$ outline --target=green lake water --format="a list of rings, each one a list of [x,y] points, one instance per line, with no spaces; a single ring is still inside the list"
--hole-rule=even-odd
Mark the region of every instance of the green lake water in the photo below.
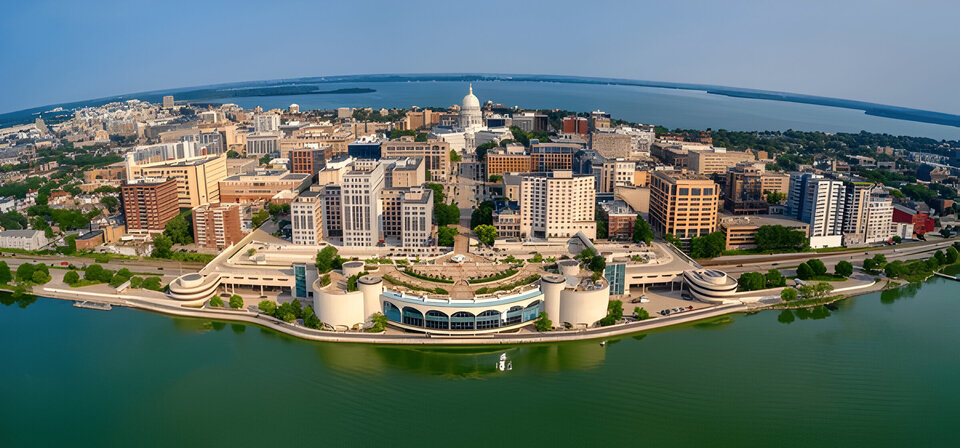
[[[45,299],[0,305],[0,447],[41,446],[276,446],[282,444],[344,446],[796,446],[957,446],[953,427],[960,418],[960,324],[960,283],[938,278],[925,283],[842,301],[832,308],[797,312],[768,311],[610,340],[604,348],[596,341],[510,347],[468,348],[430,348],[304,342],[253,326],[177,318],[124,309],[106,312],[73,308],[69,302]],[[495,363],[504,351],[513,362],[513,371],[496,372]]]

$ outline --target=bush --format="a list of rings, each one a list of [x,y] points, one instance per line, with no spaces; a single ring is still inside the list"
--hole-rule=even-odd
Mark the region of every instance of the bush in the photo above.
[[[224,302],[219,296],[215,295],[209,299],[209,305],[212,307],[224,307]]]
[[[536,330],[540,332],[544,332],[552,330],[553,326],[552,322],[548,317],[546,312],[539,312],[538,318],[535,322],[535,326]]]
[[[786,288],[781,291],[781,299],[785,301],[791,301],[796,299],[798,294],[796,289],[792,288]]]
[[[814,277],[814,272],[810,265],[806,263],[801,263],[797,269],[797,277],[802,280],[808,280]]]
[[[141,285],[142,288],[145,289],[157,291],[162,291],[161,281],[159,277],[149,277],[144,279]]]
[[[76,271],[72,270],[65,274],[63,279],[64,283],[66,283],[70,285],[76,284],[80,279],[79,275]]]
[[[134,289],[138,289],[142,288],[144,280],[140,277],[135,276],[130,278],[130,288]]]
[[[837,263],[835,267],[835,274],[844,277],[849,277],[853,272],[853,265],[848,261],[844,260]]]
[[[766,284],[766,278],[763,274],[756,272],[747,272],[742,274],[738,280],[740,291],[752,291],[764,289]]]
[[[257,306],[264,314],[273,315],[276,311],[276,304],[273,302],[268,300],[264,300],[259,302]]]
[[[827,269],[825,265],[821,260],[817,259],[812,259],[807,261],[807,263],[812,270],[815,276],[819,276],[823,275],[827,273]]]
[[[650,318],[649,314],[644,308],[640,307],[635,307],[634,310],[634,314],[637,316],[638,320],[645,320]]]
[[[768,288],[781,287],[786,285],[786,278],[776,269],[770,269],[765,276],[766,282]]]
[[[238,309],[242,308],[244,304],[242,297],[236,294],[234,294],[230,296],[229,305],[231,308]]]

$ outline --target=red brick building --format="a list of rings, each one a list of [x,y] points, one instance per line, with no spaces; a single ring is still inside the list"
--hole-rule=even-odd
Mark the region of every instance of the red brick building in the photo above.
[[[223,249],[240,241],[245,235],[242,229],[242,219],[241,208],[239,204],[219,203],[221,204],[206,204],[194,208],[192,213],[193,219],[194,239],[197,246],[218,249]]]
[[[914,233],[919,236],[934,230],[934,220],[924,213],[895,203],[893,213],[893,222],[904,223],[912,223],[914,226]]]
[[[322,148],[304,148],[300,149],[291,150],[289,154],[290,164],[290,172],[295,173],[307,174],[314,176],[321,169],[325,166],[325,150]]]
[[[157,179],[145,178],[128,182],[121,187],[121,194],[124,213],[128,232],[160,232],[164,230],[166,223],[176,217],[179,213],[177,182],[175,179]]]
[[[588,132],[588,121],[585,117],[571,116],[564,117],[562,121],[563,133],[572,134],[577,134],[586,135]]]

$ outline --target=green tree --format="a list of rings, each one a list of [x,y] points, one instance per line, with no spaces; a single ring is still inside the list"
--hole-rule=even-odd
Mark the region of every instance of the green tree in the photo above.
[[[130,288],[134,289],[138,289],[142,288],[144,280],[143,278],[136,276],[130,278]]]
[[[371,317],[371,322],[373,325],[370,329],[371,332],[378,332],[382,331],[386,328],[388,321],[385,315],[379,312],[376,312]]]
[[[825,264],[821,260],[817,259],[811,259],[806,262],[812,270],[815,276],[825,275],[827,271]]]
[[[494,204],[490,201],[482,201],[472,213],[470,225],[471,229],[475,229],[479,225],[493,225],[493,216]]]
[[[308,305],[304,308],[303,313],[304,325],[309,328],[316,329],[320,329],[322,326],[322,322],[320,321],[312,307]]]
[[[13,278],[11,271],[8,265],[5,261],[0,260],[0,284],[6,284],[10,282]]]
[[[870,258],[868,258],[863,261],[863,269],[869,272],[876,272],[877,268],[879,267],[874,259]]]
[[[271,301],[267,300],[262,300],[264,301],[259,302],[257,306],[263,313],[271,316],[275,313],[277,308],[275,303]]]
[[[937,250],[934,255],[934,257],[939,265],[943,265],[946,264],[947,258],[945,254],[941,250]]]
[[[535,323],[535,327],[538,332],[544,332],[549,331],[554,327],[546,312],[540,312],[537,319]]]
[[[209,300],[209,305],[212,307],[224,307],[224,303],[221,297],[217,295],[213,295]]]
[[[165,235],[162,234],[155,237],[153,241],[154,248],[151,253],[151,256],[157,258],[170,258],[173,253],[171,249],[173,245],[173,241]]]
[[[756,272],[747,272],[742,274],[738,280],[739,286],[742,291],[752,291],[764,289],[766,284],[766,279],[763,274]]]
[[[797,277],[802,280],[807,280],[811,279],[815,275],[813,270],[808,263],[801,263],[797,269]]]
[[[647,245],[651,244],[654,237],[654,233],[648,223],[638,213],[634,225],[632,238],[634,242],[638,243],[642,241]]]
[[[77,283],[80,279],[79,274],[74,270],[69,270],[64,276],[63,280],[65,284],[73,285]]]
[[[167,223],[164,230],[163,235],[170,239],[175,244],[188,245],[193,243],[192,234],[190,227],[190,225],[183,215],[179,215]]]
[[[77,252],[76,242],[77,234],[72,234],[65,237],[64,240],[66,244],[65,249],[65,253],[70,254]]]
[[[450,161],[453,162],[461,162],[462,158],[455,150],[451,150],[450,153]]]
[[[26,228],[28,221],[26,217],[14,210],[10,210],[0,216],[0,227],[2,227],[6,230],[17,230]]]
[[[157,291],[161,290],[161,281],[159,277],[150,276],[144,279],[141,285],[142,288],[145,289]]]
[[[227,157],[230,158],[240,158],[240,154],[237,152],[233,150],[229,150],[228,152],[227,150]]]
[[[24,263],[17,267],[17,282],[28,282],[33,281],[33,274],[37,268],[33,265],[29,263]]]
[[[784,276],[776,269],[770,269],[765,276],[766,282],[768,288],[781,287],[786,285],[786,280]]]
[[[114,196],[106,196],[101,198],[99,202],[105,206],[106,206],[110,213],[113,213],[117,211],[119,207],[119,200]]]
[[[502,181],[504,176],[500,175],[494,174],[489,176],[488,181],[491,183],[497,183]]]
[[[682,249],[682,241],[674,236],[673,234],[668,233],[664,235],[664,240],[678,248]]]
[[[229,300],[229,304],[230,308],[239,309],[243,307],[244,303],[242,297],[236,294],[231,295],[231,296]]]
[[[48,272],[46,272],[39,270],[35,270],[32,275],[31,278],[32,283],[40,285],[45,284],[51,280],[51,277]]]
[[[253,215],[251,221],[254,228],[260,227],[269,217],[269,213],[266,209],[262,209]]]
[[[318,253],[316,257],[316,266],[319,273],[327,273],[334,269],[339,269],[342,263],[337,250],[334,246],[326,246],[320,251]]]
[[[451,225],[456,225],[460,219],[460,208],[455,204],[435,204],[434,209],[434,213],[436,220],[438,226]]]
[[[592,257],[590,261],[588,266],[591,271],[602,274],[606,267],[605,258],[602,256],[598,255],[593,257]]]
[[[640,307],[635,307],[634,310],[634,314],[638,319],[639,320],[645,320],[650,318],[649,314],[644,308]]]
[[[805,232],[778,225],[765,225],[758,228],[754,238],[757,245],[758,250],[763,251],[802,250],[808,248],[808,241]]]
[[[473,230],[477,237],[480,242],[488,246],[492,246],[498,236],[496,229],[491,225],[482,224],[473,229]]]
[[[784,288],[781,292],[781,299],[784,301],[792,301],[796,299],[798,294],[796,289],[792,288]]]
[[[438,246],[445,247],[452,247],[454,244],[454,239],[458,232],[457,228],[451,227],[443,226],[438,228],[438,237],[437,242]]]
[[[951,246],[946,249],[945,257],[947,264],[953,264],[957,262],[960,257],[960,252],[955,247]]]
[[[445,197],[443,185],[435,183],[427,183],[426,186],[434,191],[433,197],[435,206],[439,204],[445,203]]]
[[[722,232],[716,231],[705,236],[692,238],[690,254],[692,258],[712,258],[721,255],[726,245],[725,237]]]
[[[782,192],[776,191],[767,192],[766,199],[769,204],[779,204],[786,199],[786,194]]]
[[[902,242],[902,238],[899,236],[893,236],[892,239],[894,244],[899,244]]]
[[[853,265],[848,261],[844,260],[837,263],[835,267],[835,274],[844,277],[849,277],[853,272]]]

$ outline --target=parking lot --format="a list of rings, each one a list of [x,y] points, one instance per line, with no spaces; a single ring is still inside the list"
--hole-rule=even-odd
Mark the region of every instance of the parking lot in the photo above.
[[[638,287],[637,289],[632,289],[629,297],[624,299],[623,307],[625,315],[632,315],[634,307],[643,307],[651,316],[658,315],[660,311],[665,309],[682,308],[688,309],[692,306],[695,309],[707,308],[714,305],[694,300],[684,300],[681,296],[681,291],[677,290],[672,291],[668,288],[647,289],[646,293],[642,293]],[[643,303],[632,303],[633,300],[639,299],[641,296],[650,301]]]

